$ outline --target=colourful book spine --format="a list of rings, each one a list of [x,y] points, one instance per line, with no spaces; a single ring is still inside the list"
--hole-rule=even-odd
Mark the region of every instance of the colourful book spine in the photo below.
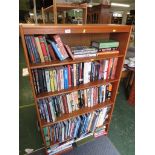
[[[28,50],[27,49],[28,53],[29,59],[31,63],[35,63],[35,59],[29,42],[28,36],[25,36],[26,45]]]
[[[51,44],[48,44],[48,48],[50,55],[52,59],[53,60],[57,60],[57,58],[55,52],[54,52],[52,47]]]
[[[107,74],[108,68],[109,60],[104,60],[104,66],[103,75],[103,79],[106,80],[107,78]]]
[[[54,88],[54,79],[53,70],[50,70],[50,80],[51,90],[53,93],[55,89]]]
[[[68,89],[68,71],[67,67],[64,67],[64,89]]]
[[[110,75],[112,67],[113,61],[112,57],[111,59],[110,57],[109,61],[107,73],[107,79],[110,79]]]
[[[91,82],[90,81],[91,67],[91,62],[85,62],[84,65],[84,74],[83,72],[84,78],[84,84]]]
[[[42,51],[44,58],[45,62],[49,61],[48,56],[46,49],[45,43],[43,37],[44,36],[38,36],[40,43]]]
[[[59,35],[54,35],[53,37],[57,44],[58,44],[58,48],[59,48],[62,55],[63,55],[63,59],[65,59],[69,56],[68,55],[65,48],[64,49],[64,45]]]
[[[111,77],[111,79],[114,79],[115,78],[116,68],[117,66],[118,58],[114,58],[113,67]]]
[[[76,86],[76,64],[73,64],[73,72],[74,82],[74,86]]]
[[[49,103],[52,116],[53,123],[54,121],[55,123],[56,117],[54,109],[53,104],[53,103],[52,99],[49,99]]]
[[[50,75],[49,70],[45,70],[45,74],[47,87],[47,91],[50,92],[51,91],[50,80]]]
[[[54,51],[59,59],[62,60],[64,60],[63,56],[60,51],[60,50],[55,42],[50,40],[47,40],[51,45],[53,47]]]
[[[72,81],[71,74],[71,65],[67,65],[68,71],[68,84],[70,88],[72,86],[72,82],[71,79]]]
[[[51,62],[51,59],[48,47],[45,36],[43,36],[43,39],[46,50],[49,62],[50,60]]]
[[[34,36],[30,36],[30,38],[32,45],[31,43],[34,53],[34,54],[36,58],[36,62],[39,63],[41,62],[39,54],[37,50],[37,48],[35,42]]]
[[[38,52],[41,60],[41,62],[45,62],[44,58],[41,47],[40,42],[38,37],[35,37],[35,41]]]
[[[63,70],[65,69],[61,68],[60,71],[60,77],[61,85],[61,89],[64,89],[64,71]]]
[[[58,90],[57,79],[57,73],[55,69],[53,71],[53,78],[54,76],[53,80],[54,86],[54,91],[57,91]]]

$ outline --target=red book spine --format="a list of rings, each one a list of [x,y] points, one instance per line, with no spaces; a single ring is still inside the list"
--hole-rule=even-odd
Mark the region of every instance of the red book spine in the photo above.
[[[70,88],[72,84],[71,77],[71,66],[69,65],[67,65],[68,69],[68,77],[69,83],[68,81],[69,86]]]
[[[66,96],[62,96],[64,108],[65,113],[69,113],[67,102],[67,100]]]
[[[40,42],[41,48],[43,53],[44,59],[47,63],[48,60],[48,55],[46,49],[46,48],[43,37],[42,36],[38,36]]]
[[[55,53],[50,44],[48,44],[48,48],[50,55],[52,59],[53,60],[57,60],[56,54]]]
[[[110,78],[110,74],[112,67],[113,59],[111,59],[113,58],[109,59],[109,61],[107,73],[107,78],[105,79],[109,79]]]
[[[64,45],[59,35],[54,35],[53,37],[56,42],[57,43],[61,53],[62,54],[64,59],[65,59],[69,56],[68,55],[65,48],[64,49]]]
[[[114,79],[115,78],[115,74],[118,60],[118,58],[114,58],[113,67],[112,72],[111,79]]]

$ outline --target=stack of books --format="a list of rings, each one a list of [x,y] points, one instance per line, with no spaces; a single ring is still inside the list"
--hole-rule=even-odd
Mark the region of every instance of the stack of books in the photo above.
[[[93,81],[100,80],[114,79],[117,65],[118,58],[112,58],[110,59],[92,62],[88,62],[70,65],[58,67],[54,67],[43,69],[36,69],[32,70],[32,72],[35,88],[36,94],[42,93],[45,92],[53,92],[58,91],[63,89],[67,89],[70,87],[79,86],[79,85],[88,83]]]
[[[46,142],[47,146],[50,146],[51,143],[55,143],[57,142],[62,143],[66,141],[67,140],[76,139],[85,136],[88,132],[94,133],[95,129],[99,127],[104,125],[105,121],[108,117],[108,113],[111,107],[105,107],[105,108],[98,110],[95,111],[91,113],[86,114],[61,122],[55,124],[49,127],[44,127],[43,129],[44,135]]]
[[[119,53],[118,46],[119,48],[119,41],[113,40],[95,40],[91,42],[91,46],[97,48],[98,52],[97,51],[97,56],[98,56],[110,53]]]
[[[71,47],[72,55],[73,53],[74,58],[81,58],[88,57],[92,57],[96,56],[97,50],[98,52],[97,48],[85,46],[77,46],[75,47]]]
[[[112,88],[112,84],[108,83],[110,84],[103,85],[99,87],[94,87],[87,89],[83,90],[75,91],[71,93],[63,95],[41,99],[38,100],[38,105],[41,118],[43,120],[46,122],[55,122],[57,117],[59,117],[64,114],[73,113],[71,112],[76,111],[84,107],[92,107],[98,104],[104,103],[105,101],[109,101],[111,97]]]

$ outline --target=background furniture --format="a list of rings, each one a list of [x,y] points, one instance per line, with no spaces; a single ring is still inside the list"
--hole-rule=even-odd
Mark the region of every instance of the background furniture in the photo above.
[[[97,24],[110,24],[111,22],[111,18],[112,14],[110,12],[111,5],[107,5],[99,4],[101,5],[92,6],[94,7],[89,7],[88,10],[87,23],[94,24],[94,23]]]
[[[82,9],[83,11],[83,24],[86,24],[87,18],[87,3],[77,4],[79,3],[75,4],[77,3],[57,3],[56,0],[53,0],[53,5],[50,6],[45,8],[42,8],[42,11],[43,23],[47,22],[45,20],[45,14],[49,13],[53,13],[54,19],[54,24],[58,24],[58,18],[57,20],[58,14],[58,12],[62,12],[61,13],[63,17],[63,23],[65,23],[65,18],[64,11],[75,9]]]

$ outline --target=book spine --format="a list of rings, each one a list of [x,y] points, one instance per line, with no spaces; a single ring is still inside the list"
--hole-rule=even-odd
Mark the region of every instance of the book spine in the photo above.
[[[115,77],[116,70],[118,59],[119,58],[114,58],[113,66],[111,78],[112,79],[116,78]]]
[[[53,47],[52,49],[51,44],[46,45],[48,46],[49,53],[52,60],[57,60],[57,58],[54,51],[53,52]]]
[[[41,47],[40,42],[38,37],[33,38],[35,39],[36,46],[41,60],[41,62],[45,62],[44,58]]]
[[[64,89],[68,89],[68,70],[65,66],[64,69]]]
[[[43,39],[46,50],[49,62],[50,61],[51,61],[50,53],[49,52],[46,40],[45,36],[43,36],[43,38],[41,39]]]
[[[54,86],[54,79],[53,70],[48,71],[50,72],[50,83],[51,91],[54,92],[55,91]]]
[[[61,89],[64,89],[64,71],[63,70],[65,69],[61,68],[60,70],[60,74],[61,84]]]
[[[68,71],[68,84],[70,88],[72,86],[72,82],[71,79],[72,81],[71,74],[71,66],[69,65],[67,65]]]
[[[45,70],[45,74],[47,87],[47,91],[50,92],[51,91],[50,82],[50,74],[48,70]]]
[[[107,78],[108,66],[109,66],[108,63],[109,65],[109,60],[104,60],[104,65],[103,78],[105,81]]]
[[[74,79],[74,86],[76,86],[76,64],[73,64],[73,69],[74,77],[73,75]]]
[[[54,89],[56,91],[58,90],[58,86],[57,83],[58,85],[57,78],[57,73],[55,69],[53,71],[53,77]]]
[[[112,57],[111,59],[110,57],[109,61],[107,73],[107,79],[110,79],[110,75],[112,67],[113,61]]]
[[[41,62],[39,54],[37,50],[37,48],[35,42],[34,36],[31,36],[30,39],[32,44],[31,44],[36,58],[36,62],[39,63]]]
[[[29,59],[31,63],[35,63],[35,59],[30,45],[28,36],[25,36],[25,39],[27,47],[28,51],[27,49],[28,53]]]
[[[40,43],[43,54],[45,62],[49,61],[48,60],[48,55],[46,49],[45,43],[43,37],[44,36],[38,36]]]
[[[58,48],[59,48],[62,55],[63,55],[63,59],[65,59],[69,56],[68,55],[65,48],[64,49],[64,44],[63,44],[61,39],[59,35],[54,35],[53,37],[57,44],[58,44]]]

